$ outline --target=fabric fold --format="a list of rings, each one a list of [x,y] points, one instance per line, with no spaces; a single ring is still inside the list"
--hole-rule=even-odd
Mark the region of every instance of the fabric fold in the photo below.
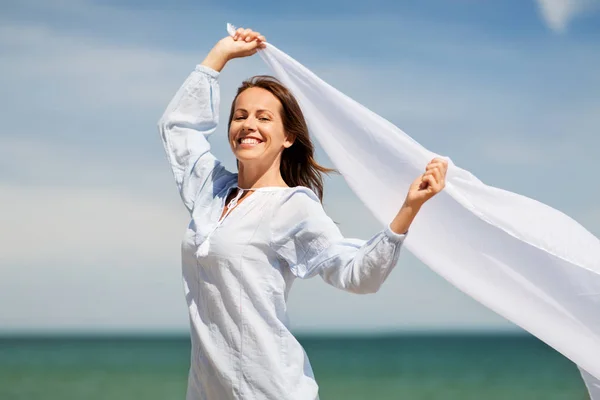
[[[425,205],[414,222],[405,242],[406,248],[434,271],[472,298],[531,333],[577,364],[581,370],[593,400],[600,398],[591,388],[597,388],[600,381],[600,241],[576,221],[561,212],[533,199],[487,185],[449,160],[446,189]],[[332,87],[285,53],[269,43],[259,54],[275,75],[296,97],[302,109],[310,130],[353,191],[381,223],[388,224],[399,208],[413,179],[420,174],[431,159],[440,156],[428,150],[391,123]],[[229,34],[235,29],[228,24]]]

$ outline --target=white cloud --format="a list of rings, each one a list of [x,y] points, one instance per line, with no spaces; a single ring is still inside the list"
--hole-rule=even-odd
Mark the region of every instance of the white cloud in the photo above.
[[[563,32],[574,18],[579,15],[594,8],[598,7],[599,3],[597,0],[536,0],[539,9],[547,25],[553,30],[557,32]]]

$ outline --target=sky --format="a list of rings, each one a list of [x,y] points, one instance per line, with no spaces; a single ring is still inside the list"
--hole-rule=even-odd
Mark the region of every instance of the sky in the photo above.
[[[600,0],[446,0],[346,2],[214,1],[176,1],[8,0],[0,5],[0,290],[0,333],[185,333],[189,329],[180,268],[180,243],[189,218],[179,199],[155,125],[179,85],[218,40],[226,35],[226,23],[253,28],[330,84],[387,119],[430,150],[450,158],[488,184],[531,197],[567,213],[595,235],[600,237],[600,186],[597,182],[597,153],[600,146]],[[288,302],[293,331],[300,333],[363,333],[409,331],[464,332],[519,332],[519,328],[465,296],[404,250],[398,265],[377,295],[353,295],[330,287],[318,278],[295,282]],[[367,239],[382,228],[338,176],[326,179],[325,208],[346,236]],[[258,56],[231,62],[220,75],[223,120],[238,85],[248,76],[270,73]],[[236,166],[221,126],[211,139],[214,154],[232,169]],[[332,165],[317,144],[317,157],[324,165]]]

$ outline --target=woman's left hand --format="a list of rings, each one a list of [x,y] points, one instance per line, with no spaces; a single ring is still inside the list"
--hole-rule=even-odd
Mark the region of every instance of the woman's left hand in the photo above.
[[[445,188],[445,180],[448,167],[448,163],[446,160],[439,158],[434,158],[426,167],[425,173],[417,178],[410,186],[405,202],[407,206],[419,208],[428,200]]]
[[[425,173],[417,178],[410,186],[406,199],[396,216],[390,224],[390,229],[397,234],[402,234],[406,233],[423,204],[428,200],[445,188],[445,180],[448,164],[446,160],[439,158],[434,158],[426,167]]]

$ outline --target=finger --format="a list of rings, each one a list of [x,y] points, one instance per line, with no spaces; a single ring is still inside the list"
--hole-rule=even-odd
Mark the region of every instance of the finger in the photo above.
[[[256,42],[258,47],[262,48],[261,44],[260,37],[262,37],[259,32],[250,31],[250,32],[245,38],[245,42],[249,43],[252,42]]]
[[[422,175],[422,181],[423,185],[420,186],[425,187],[426,187],[432,183],[436,184],[436,181],[433,171],[428,171]]]
[[[425,169],[425,172],[428,172],[437,168],[439,168],[439,164],[435,163],[431,163],[427,165]]]
[[[446,159],[438,158],[436,162],[440,165],[443,175],[445,176],[448,169],[448,165],[449,165],[448,161]]]
[[[250,36],[252,34],[252,30],[250,29],[245,29],[244,32],[244,37],[243,39],[247,42],[251,41]]]
[[[432,170],[432,169],[441,167],[441,164],[434,162],[432,162],[428,164],[425,169],[427,171]]]
[[[426,180],[425,179],[425,174],[423,174],[418,178],[416,179],[414,183],[418,183],[418,189],[421,190],[425,189],[426,188],[428,184]]]
[[[424,179],[424,178],[432,175],[432,171],[430,170],[423,174],[422,178]]]
[[[424,175],[431,177],[433,179],[434,183],[436,186],[437,187],[443,183],[444,181],[440,171],[437,169],[433,169],[429,171]]]
[[[260,43],[263,39],[264,41],[264,36],[263,36],[258,32],[253,31],[251,35],[250,34],[251,40],[254,40]]]
[[[436,185],[436,183],[435,178],[431,175],[425,175],[423,178],[423,180],[426,184],[426,188],[430,190],[434,190]]]
[[[424,176],[431,176],[435,178],[436,177],[436,173],[437,169],[434,168],[424,173]]]
[[[446,171],[447,170],[443,165],[441,166],[438,165],[434,170],[437,172],[436,177],[436,179],[440,182],[444,180],[445,179]]]
[[[238,40],[243,33],[244,32],[244,28],[238,28],[235,32],[234,36],[233,37],[234,40]]]
[[[434,177],[435,183],[433,186],[433,189],[434,193],[438,193],[442,191],[445,188],[446,184],[445,180],[442,176],[442,178],[438,178]]]
[[[426,171],[437,168],[441,171],[444,176],[448,166],[448,164],[444,160],[438,159],[433,159],[426,167]]]
[[[439,183],[442,181],[442,172],[441,172],[439,167],[436,167],[431,170],[432,174],[438,184]]]
[[[447,162],[445,160],[437,158],[435,158],[428,163],[426,168],[432,166],[440,166],[445,167],[447,166]]]
[[[436,157],[430,162],[438,162],[442,164],[447,165],[448,163],[449,162],[445,159],[440,157]]]
[[[445,186],[444,182],[437,181],[434,176],[429,176],[428,179],[428,189],[432,194],[436,194],[440,192]]]
[[[449,164],[447,159],[442,158],[438,157],[436,159],[435,157],[432,161],[443,166],[443,167],[447,168]]]
[[[447,165],[441,167],[442,180],[445,180],[446,178],[447,173],[448,169]]]
[[[245,41],[246,37],[250,31],[250,29],[239,28],[237,34],[237,40],[241,41]]]
[[[436,171],[435,176],[437,180],[441,182],[441,181],[445,180],[447,169],[448,168],[444,166],[436,163],[437,164],[432,165],[427,168],[427,172],[432,171]]]
[[[257,41],[250,41],[252,42],[247,42],[246,45],[253,51],[252,55],[253,54],[258,51],[261,47],[261,44]]]

